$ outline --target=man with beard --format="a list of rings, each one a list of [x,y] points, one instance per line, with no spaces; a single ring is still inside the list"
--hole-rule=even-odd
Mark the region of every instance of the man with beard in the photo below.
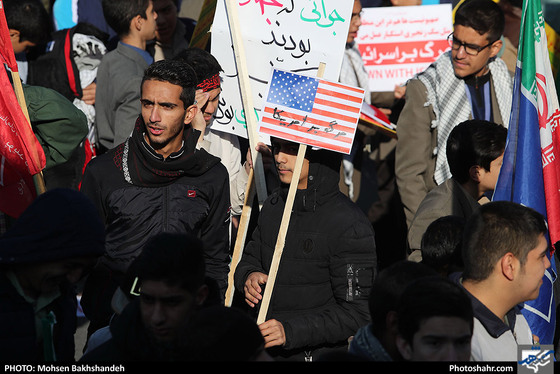
[[[209,290],[204,281],[205,277],[204,251],[202,242],[194,237],[182,234],[163,233],[153,237],[148,243],[134,263],[136,281],[126,293],[136,295],[120,314],[113,319],[110,326],[111,338],[81,358],[81,362],[113,361],[118,362],[141,361],[171,361],[183,358],[181,347],[186,347],[185,334],[193,314],[205,303]]]
[[[504,62],[496,57],[502,46],[501,38],[504,28],[504,15],[499,6],[491,0],[472,0],[462,4],[456,11],[453,33],[448,37],[451,49],[443,54],[425,70],[407,83],[405,103],[397,124],[396,173],[397,183],[409,227],[416,211],[420,203],[429,191],[451,177],[445,153],[445,145],[449,134],[456,125],[468,119],[480,119],[508,126],[512,94],[512,78]]]
[[[139,254],[149,238],[161,232],[187,233],[198,237],[204,243],[207,275],[216,282],[222,297],[226,288],[229,260],[228,230],[229,224],[229,181],[227,171],[218,158],[196,148],[199,132],[191,127],[191,123],[198,110],[195,100],[196,75],[191,67],[184,62],[173,60],[161,60],[153,64],[146,70],[141,85],[141,113],[136,122],[132,136],[115,148],[91,161],[86,168],[81,189],[96,205],[106,225],[107,233],[106,252],[85,285],[82,302],[85,315],[90,321],[90,332],[107,325],[113,312],[110,305],[112,297],[129,265]]]

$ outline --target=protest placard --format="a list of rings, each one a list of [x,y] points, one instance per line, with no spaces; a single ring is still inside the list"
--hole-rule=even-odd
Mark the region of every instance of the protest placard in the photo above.
[[[452,13],[451,4],[383,7],[363,8],[362,21],[356,40],[370,80],[370,90],[374,92],[393,91],[395,86],[403,84],[415,74],[421,72],[441,55],[445,51],[449,49],[447,38],[452,31]]]
[[[304,1],[284,0],[236,0],[239,19],[237,24],[241,30],[253,96],[253,109],[259,118],[271,70],[277,68],[312,76],[316,75],[320,63],[325,63],[327,67],[323,78],[338,81],[352,10],[352,2],[343,2],[335,0],[308,0]],[[246,122],[239,85],[238,73],[224,0],[218,0],[212,30],[211,51],[220,63],[224,71],[222,75],[222,91],[217,112],[212,127],[216,130],[230,133],[247,138]]]
[[[271,75],[270,82],[265,98],[259,124],[259,132],[268,135],[320,148],[348,154],[350,153],[360,114],[365,91],[361,88],[346,85],[318,78],[293,73],[278,69],[274,69]]]

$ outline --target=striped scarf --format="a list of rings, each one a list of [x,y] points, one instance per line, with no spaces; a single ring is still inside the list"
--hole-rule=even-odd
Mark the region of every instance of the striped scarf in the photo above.
[[[466,84],[463,80],[456,77],[454,73],[450,50],[442,55],[424,71],[416,77],[427,87],[427,101],[424,106],[432,105],[436,118],[430,126],[437,129],[437,145],[433,152],[436,157],[436,163],[434,177],[438,185],[451,177],[445,151],[447,139],[452,129],[458,124],[469,119],[471,114],[471,105],[468,98]],[[512,100],[513,80],[504,62],[500,59],[496,59],[488,64],[491,73],[491,77],[499,108],[504,127],[508,127]]]

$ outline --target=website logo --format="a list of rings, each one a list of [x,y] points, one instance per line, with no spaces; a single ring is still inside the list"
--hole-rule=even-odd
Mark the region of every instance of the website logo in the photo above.
[[[554,362],[554,349],[553,345],[520,345],[518,348],[518,374],[553,374]]]

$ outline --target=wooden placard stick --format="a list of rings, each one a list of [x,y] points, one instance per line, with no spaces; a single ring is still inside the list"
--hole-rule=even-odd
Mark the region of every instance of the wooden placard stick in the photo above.
[[[282,219],[278,235],[274,253],[263,296],[257,319],[257,325],[265,322],[275,281],[279,266],[284,247],[294,201],[307,148],[306,144],[300,144],[287,197]],[[322,79],[326,64],[322,63],[320,63],[317,76]]]
[[[253,175],[253,169],[251,168],[248,179],[248,186],[246,190],[243,208],[237,232],[236,240],[232,257],[228,278],[228,284],[225,297],[225,306],[231,307],[235,288],[234,287],[234,274],[237,266],[241,258],[247,234],[248,227],[252,210],[252,204],[255,194],[255,189]]]
[[[238,16],[237,1],[231,0],[225,0],[226,9],[232,40],[241,93],[242,102],[244,110],[247,128],[249,143],[254,171],[254,181],[260,208],[267,196],[266,181],[265,182],[264,167],[262,161],[262,155],[256,149],[259,137],[257,128],[258,122],[254,108],[254,104],[247,66],[244,46],[241,32],[238,22],[239,18]]]
[[[28,123],[32,131],[32,127],[27,107],[20,77],[18,72],[11,71],[12,81],[14,85],[14,91],[19,104],[26,118]],[[42,172],[33,175],[33,179],[37,195],[41,194],[46,192],[46,188]]]

